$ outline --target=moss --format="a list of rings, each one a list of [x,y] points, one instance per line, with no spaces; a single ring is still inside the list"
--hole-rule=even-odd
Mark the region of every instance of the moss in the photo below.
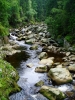
[[[1,59],[0,60],[0,100],[8,100],[9,94],[17,91],[20,91],[20,89],[17,84],[18,83],[16,83],[19,78],[18,74],[14,68],[12,67],[14,66],[12,66],[8,63],[5,61]]]
[[[34,85],[37,87],[45,85],[44,84],[44,82],[42,80],[40,81]]]
[[[59,94],[60,95],[57,95],[50,90],[46,89],[41,89],[40,92],[41,93],[50,100],[64,100],[65,96],[65,94],[64,96],[61,91]]]
[[[41,89],[40,93],[41,93],[50,100],[55,100],[55,99],[51,93],[50,94],[48,90]]]
[[[3,27],[0,22],[0,36],[3,36],[8,35],[8,31],[7,28]]]

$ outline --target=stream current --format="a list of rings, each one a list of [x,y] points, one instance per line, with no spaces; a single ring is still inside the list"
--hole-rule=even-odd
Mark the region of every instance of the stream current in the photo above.
[[[36,74],[35,69],[39,64],[38,65],[39,60],[37,56],[38,56],[38,52],[39,54],[42,50],[42,49],[39,45],[38,50],[31,50],[29,49],[31,45],[24,44],[24,41],[20,41],[20,42],[15,40],[15,42],[19,44],[22,48],[22,52],[21,53],[17,53],[14,55],[8,57],[7,60],[9,62],[15,67],[19,74],[20,78],[18,82],[18,84],[22,89],[20,92],[16,93],[15,93],[8,98],[11,100],[48,100],[40,94],[37,94],[36,96],[37,91],[38,93],[39,88],[37,88],[33,85],[36,85],[34,84],[41,80],[45,81],[46,83],[47,81],[47,77],[46,73],[42,74],[41,73],[37,73]],[[28,68],[26,65],[29,63],[33,63],[33,67],[32,68]]]
[[[32,50],[28,49],[32,46],[24,43],[26,42],[22,41],[17,41],[15,38],[15,42],[21,46],[22,51],[21,53],[17,53],[13,55],[6,58],[6,60],[12,64],[16,69],[18,72],[20,77],[18,82],[16,83],[21,87],[21,91],[17,93],[12,94],[9,98],[11,100],[49,100],[43,96],[39,93],[38,92],[40,88],[36,87],[35,88],[35,84],[41,80],[43,80],[45,85],[53,86],[52,83],[52,81],[48,79],[47,74],[45,73],[37,73],[35,72],[35,68],[39,65],[38,62],[39,62],[38,55],[42,50],[42,48],[39,44],[38,49],[39,50]],[[61,86],[53,85],[58,88],[62,91],[64,92],[67,91],[71,91],[73,88],[71,84],[69,82],[68,84],[60,85]],[[29,63],[33,63],[33,67],[32,68],[28,68],[26,65]],[[67,98],[66,98],[65,100],[72,100]],[[14,40],[9,40],[12,41]]]

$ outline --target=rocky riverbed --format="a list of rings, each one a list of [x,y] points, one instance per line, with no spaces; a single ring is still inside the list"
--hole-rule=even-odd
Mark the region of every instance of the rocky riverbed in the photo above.
[[[52,38],[49,32],[47,32],[47,26],[44,24],[35,24],[37,25],[33,25],[25,26],[22,28],[10,30],[10,45],[3,46],[1,49],[3,50],[2,53],[8,55],[4,58],[13,65],[16,65],[17,68],[16,68],[19,73],[20,77],[20,81],[19,79],[18,84],[22,89],[23,90],[19,93],[10,96],[10,100],[48,100],[46,99],[53,100],[74,100],[75,98],[75,60],[75,54],[74,49],[72,50],[71,46],[71,51],[68,50],[68,51],[63,47],[59,47],[59,44],[54,40]],[[14,63],[17,63],[17,59],[15,62],[15,54],[18,53],[17,55],[21,54],[21,55],[17,57],[22,58],[20,63],[18,64],[20,65],[13,64],[11,60],[12,59]],[[21,52],[25,52],[26,54],[24,55],[25,54]],[[24,56],[26,57],[24,58],[23,56]],[[14,58],[13,56],[14,54]],[[28,59],[25,59],[26,58]],[[43,97],[44,96],[46,97]]]

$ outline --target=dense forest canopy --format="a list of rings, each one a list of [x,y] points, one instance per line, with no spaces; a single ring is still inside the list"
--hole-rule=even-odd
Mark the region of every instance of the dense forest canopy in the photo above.
[[[56,38],[57,41],[61,40],[60,41],[61,44],[64,38],[68,41],[68,42],[73,43],[75,42],[74,37],[75,39],[75,0],[0,0],[0,36],[7,35],[7,28],[10,26],[14,26],[16,27],[17,25],[29,23],[40,22],[42,21],[47,23],[48,27],[48,29],[52,35],[53,38]],[[6,33],[5,31],[6,29]]]

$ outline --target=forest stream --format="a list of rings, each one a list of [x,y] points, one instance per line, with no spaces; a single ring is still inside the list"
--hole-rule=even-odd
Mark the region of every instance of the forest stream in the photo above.
[[[19,50],[21,50],[21,52],[13,54],[14,55],[7,55],[5,59],[7,61],[13,65],[16,69],[18,72],[20,77],[17,83],[21,87],[21,91],[10,95],[9,99],[12,100],[49,100],[37,91],[41,90],[40,89],[40,87],[36,87],[35,84],[41,80],[44,82],[44,85],[51,86],[57,88],[61,91],[66,95],[66,99],[63,100],[75,100],[75,82],[74,78],[73,81],[69,83],[57,85],[54,81],[51,81],[53,80],[49,78],[46,72],[45,73],[35,72],[35,68],[39,66],[40,64],[39,65],[40,60],[38,56],[42,51],[47,52],[49,58],[50,57],[54,57],[54,63],[58,64],[56,63],[60,62],[59,63],[58,65],[63,64],[61,63],[65,62],[63,58],[65,58],[65,53],[59,52],[61,51],[55,52],[46,51],[46,43],[47,44],[45,40],[46,39],[42,39],[43,35],[46,35],[44,34],[49,32],[45,32],[46,30],[46,26],[42,25],[43,29],[44,29],[45,26],[45,30],[42,31],[41,27],[40,25],[38,30],[37,31],[37,32],[33,29],[35,28],[35,30],[38,26],[36,27],[31,26],[31,29],[30,26],[25,28],[26,29],[28,30],[26,30],[22,29],[21,34],[17,35],[13,34],[13,31],[11,34],[10,39],[11,37],[10,41],[13,42],[14,42],[20,46]],[[24,36],[24,34],[28,33],[28,35],[30,35],[30,39],[34,37],[31,35],[29,34],[33,33],[36,34],[38,32],[39,32],[39,36],[40,35],[38,40],[32,44],[28,44],[27,41],[28,43],[27,39],[26,42],[22,37],[21,39],[22,34],[24,38]],[[30,49],[33,45],[33,44],[37,45],[38,48],[36,49]],[[30,63],[32,64],[32,67],[30,68],[26,66]],[[52,46],[53,42],[55,46],[55,43],[53,41],[52,39],[50,42],[51,43],[50,46]],[[15,31],[16,34],[19,34],[17,33],[19,32]],[[37,35],[33,38],[35,39],[36,36],[38,38]],[[74,73],[70,73],[73,75],[74,75]],[[49,46],[49,42],[48,40],[48,44]],[[47,37],[48,39],[48,34]],[[27,38],[26,36],[25,38]]]

